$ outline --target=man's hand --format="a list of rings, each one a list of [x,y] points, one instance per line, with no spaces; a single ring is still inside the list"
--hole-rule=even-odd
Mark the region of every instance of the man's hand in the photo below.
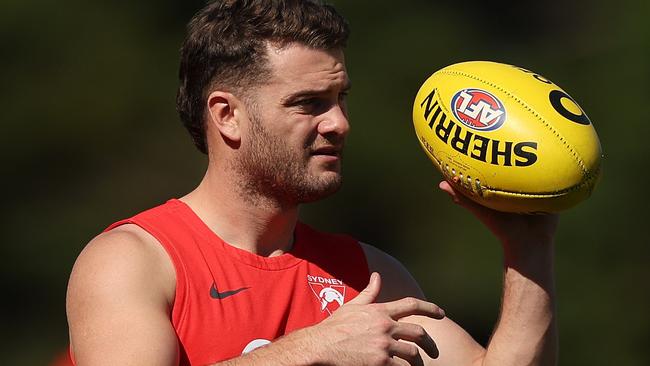
[[[406,361],[411,365],[422,365],[423,361],[415,344],[421,347],[431,358],[438,357],[438,348],[422,326],[398,321],[402,318],[411,315],[420,315],[440,319],[444,318],[444,311],[434,304],[415,298],[407,298],[385,303],[373,303],[380,291],[381,281],[379,273],[373,273],[367,287],[353,300],[339,308],[333,315],[311,329],[321,343],[329,345],[325,351],[328,355],[321,355],[326,359],[334,359],[337,365],[396,365],[400,364],[393,356]]]
[[[333,315],[316,325],[299,330],[282,337],[270,344],[240,357],[218,364],[231,366],[253,364],[260,365],[290,365],[303,364],[307,365],[368,366],[402,365],[406,363],[415,366],[424,364],[417,345],[432,358],[438,357],[437,346],[422,326],[398,320],[411,315],[420,315],[428,318],[441,319],[445,316],[444,311],[434,304],[414,298],[404,298],[396,301],[381,303],[374,303],[380,291],[381,279],[378,273],[373,273],[367,286],[356,298],[340,307]]]
[[[554,214],[532,215],[527,215],[508,213],[496,211],[477,204],[461,194],[455,191],[447,181],[442,181],[439,185],[440,189],[449,194],[453,201],[473,213],[482,223],[486,225],[503,244],[511,246],[534,242],[538,244],[552,242],[558,223],[558,215]]]

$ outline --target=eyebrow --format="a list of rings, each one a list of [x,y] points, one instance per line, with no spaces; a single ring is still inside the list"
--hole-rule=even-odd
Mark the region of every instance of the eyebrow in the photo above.
[[[296,101],[305,98],[321,95],[328,92],[330,88],[324,88],[322,89],[307,89],[298,91],[287,96],[281,99],[281,105],[290,105]],[[351,82],[347,81],[344,85],[342,92],[348,92],[351,90],[352,86]]]

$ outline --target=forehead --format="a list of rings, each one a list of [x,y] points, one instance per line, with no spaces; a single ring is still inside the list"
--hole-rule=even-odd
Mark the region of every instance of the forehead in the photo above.
[[[299,44],[291,44],[279,49],[269,44],[268,59],[272,74],[269,84],[279,88],[303,88],[326,89],[335,87],[342,88],[346,87],[349,83],[343,51],[339,49],[333,50],[318,50]]]

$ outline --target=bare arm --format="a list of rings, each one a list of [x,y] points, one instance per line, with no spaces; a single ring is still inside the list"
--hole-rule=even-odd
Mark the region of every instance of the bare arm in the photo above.
[[[89,243],[77,259],[70,278],[67,297],[67,309],[72,349],[77,366],[94,365],[178,365],[178,349],[177,338],[170,322],[169,311],[174,292],[175,276],[171,262],[162,248],[150,236],[140,229],[128,224],[107,233],[102,234]]]
[[[431,365],[476,365],[489,366],[526,365],[555,365],[557,357],[557,332],[555,322],[555,299],[553,271],[553,240],[557,219],[555,215],[539,216],[504,214],[481,207],[456,194],[445,182],[440,187],[450,194],[455,201],[475,214],[502,242],[504,251],[504,284],[502,306],[499,320],[487,349],[480,346],[459,326],[447,318],[437,321],[421,317],[410,317],[403,320],[422,325],[436,342],[440,351],[440,358],[434,359],[424,356],[425,363]],[[381,251],[367,245],[364,246],[371,270],[375,270],[383,274],[385,279],[384,291],[380,296],[380,301],[386,301],[405,296],[423,297],[422,291],[401,264]]]
[[[453,190],[447,182],[442,182],[439,187],[448,193],[455,202],[472,212],[502,243],[504,254],[504,289],[500,317],[484,357],[476,364],[486,366],[519,365],[557,365],[558,340],[555,311],[554,262],[554,238],[558,222],[558,215],[521,215],[497,212],[476,204]]]
[[[507,243],[505,251],[503,300],[499,320],[481,365],[555,365],[557,361],[557,332],[555,318],[555,297],[553,271],[553,241],[531,239],[524,242]]]

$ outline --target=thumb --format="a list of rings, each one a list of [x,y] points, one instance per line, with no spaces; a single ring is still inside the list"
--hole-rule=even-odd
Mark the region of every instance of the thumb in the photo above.
[[[377,297],[379,293],[381,286],[381,278],[378,272],[373,272],[370,277],[369,282],[365,289],[360,292],[359,295],[349,302],[348,304],[353,304],[364,305],[373,303]]]

